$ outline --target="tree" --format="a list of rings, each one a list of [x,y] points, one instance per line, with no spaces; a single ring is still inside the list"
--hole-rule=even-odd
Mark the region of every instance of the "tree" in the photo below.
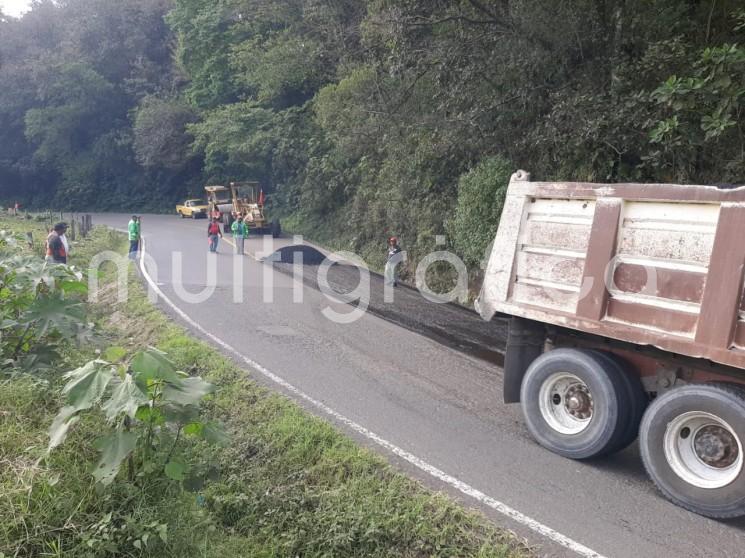
[[[570,3],[533,0],[195,0],[69,0],[63,3],[39,2],[19,21],[5,18],[0,25],[0,197],[18,194],[78,203],[163,206],[189,191],[199,191],[204,180],[260,180],[277,212],[289,218],[296,231],[357,252],[380,264],[386,235],[401,236],[413,262],[446,231],[470,265],[477,265],[476,249],[496,224],[491,210],[493,161],[507,161],[543,180],[745,182],[742,118],[743,72],[742,47],[745,19],[740,0],[578,0]],[[482,219],[486,228],[474,238],[467,236]],[[491,202],[488,211],[479,207],[481,193]]]
[[[146,203],[159,203],[149,182],[158,172],[140,167],[134,157],[131,112],[143,97],[168,91],[176,81],[171,71],[170,36],[163,18],[170,5],[167,0],[129,0],[113,3],[102,0],[71,0],[63,3],[39,2],[21,19],[4,22],[0,42],[0,78],[3,84],[0,99],[0,197],[14,197],[28,206],[53,204],[60,208],[99,207],[119,208]]]
[[[193,138],[187,131],[187,126],[197,121],[196,113],[184,102],[178,99],[163,99],[149,95],[143,99],[136,111],[134,121],[134,149],[138,162],[147,169],[162,168],[178,171],[188,166],[194,154],[191,148]]]

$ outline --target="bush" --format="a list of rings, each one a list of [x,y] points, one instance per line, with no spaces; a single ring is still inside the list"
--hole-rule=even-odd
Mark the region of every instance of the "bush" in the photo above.
[[[164,353],[152,348],[138,352],[127,364],[119,364],[127,353],[122,347],[110,347],[105,357],[113,362],[98,359],[66,374],[67,383],[62,391],[67,401],[50,427],[49,451],[60,445],[66,438],[70,427],[79,420],[81,413],[96,408],[105,412],[105,421],[99,413],[99,423],[106,423],[105,434],[96,443],[102,455],[93,472],[96,481],[105,486],[112,483],[126,461],[128,465],[128,481],[134,483],[139,478],[161,473],[175,481],[183,481],[194,487],[201,483],[201,471],[196,470],[180,452],[179,442],[183,436],[198,438],[214,444],[227,443],[227,437],[218,424],[201,421],[199,403],[215,387],[199,377],[191,377],[177,369]]]
[[[511,163],[500,156],[486,158],[459,179],[457,206],[454,218],[447,223],[448,234],[455,249],[469,267],[477,267],[487,257],[486,250],[496,234],[507,188],[513,168]]]
[[[83,297],[88,290],[81,273],[74,268],[66,265],[50,265],[40,258],[24,254],[21,241],[12,234],[0,230],[0,325],[0,375],[14,375],[18,372],[37,372],[51,367],[58,358],[60,349],[71,342],[79,342],[88,338],[90,331],[86,318]]]

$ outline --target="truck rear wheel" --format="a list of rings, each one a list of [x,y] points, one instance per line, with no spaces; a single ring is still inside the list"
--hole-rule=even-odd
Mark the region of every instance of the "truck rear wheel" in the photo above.
[[[272,221],[270,228],[271,233],[273,238],[278,238],[281,234],[281,225],[279,220],[277,219],[276,219]]]
[[[717,519],[745,516],[745,482],[743,445],[745,441],[745,389],[728,384],[694,384],[675,388],[661,395],[651,403],[644,416],[640,431],[640,446],[642,459],[649,475],[663,494],[673,502],[695,513]]]
[[[609,453],[619,451],[625,448],[633,442],[638,436],[640,424],[646,409],[649,403],[649,399],[637,374],[621,359],[613,354],[598,350],[592,352],[605,360],[608,366],[612,366],[617,367],[626,391],[626,400],[630,408],[629,419],[625,427],[617,440],[616,447],[610,449]]]
[[[233,220],[232,216],[228,213],[227,213],[223,215],[223,230],[224,234],[232,234],[232,228]]]
[[[627,388],[623,378],[623,371],[613,361],[592,351],[576,349],[556,349],[540,356],[529,367],[523,379],[521,389],[521,403],[527,427],[538,443],[557,454],[574,459],[585,459],[607,454],[617,449],[628,434],[627,426],[632,417]]]

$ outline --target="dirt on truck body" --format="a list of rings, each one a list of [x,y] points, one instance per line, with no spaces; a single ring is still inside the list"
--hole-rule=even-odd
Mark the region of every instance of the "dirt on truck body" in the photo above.
[[[584,459],[611,454],[626,447],[639,436],[642,459],[649,474],[663,494],[676,503],[702,515],[718,518],[745,516],[745,299],[743,295],[743,272],[745,268],[745,188],[721,189],[716,187],[661,184],[610,184],[531,182],[529,174],[521,170],[512,176],[477,307],[483,318],[489,320],[497,313],[511,317],[505,362],[505,402],[521,402],[528,429],[541,445],[568,458]]]

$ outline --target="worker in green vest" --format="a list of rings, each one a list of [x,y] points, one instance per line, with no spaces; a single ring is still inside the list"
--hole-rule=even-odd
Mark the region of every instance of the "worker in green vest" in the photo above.
[[[133,215],[128,224],[128,236],[130,244],[129,253],[131,259],[135,259],[140,249],[140,224],[138,215]]]
[[[231,231],[234,239],[235,240],[236,254],[244,255],[244,240],[248,235],[248,228],[243,219],[243,215],[240,215],[240,217],[234,221],[231,227]]]

